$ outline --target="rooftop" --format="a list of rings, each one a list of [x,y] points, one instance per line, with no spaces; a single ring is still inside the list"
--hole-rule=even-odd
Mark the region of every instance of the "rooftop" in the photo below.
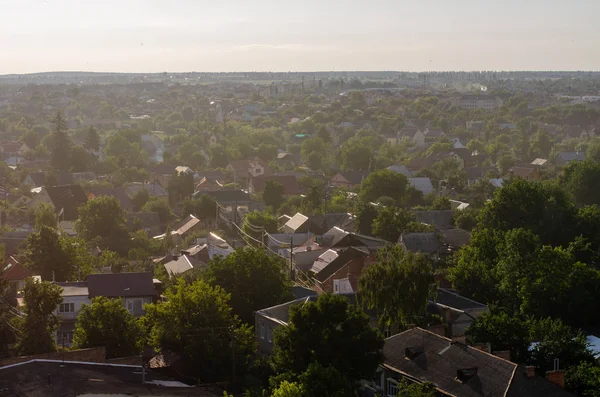
[[[87,281],[90,297],[101,296],[112,297],[153,296],[157,295],[156,291],[153,284],[153,275],[148,271],[143,273],[124,273],[102,274],[92,274],[87,277]]]

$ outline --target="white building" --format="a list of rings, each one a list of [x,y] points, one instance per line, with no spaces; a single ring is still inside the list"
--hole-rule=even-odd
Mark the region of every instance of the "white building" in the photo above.
[[[502,100],[496,97],[488,95],[465,95],[459,98],[455,98],[451,101],[454,106],[459,106],[466,109],[475,109],[494,110],[502,105]]]

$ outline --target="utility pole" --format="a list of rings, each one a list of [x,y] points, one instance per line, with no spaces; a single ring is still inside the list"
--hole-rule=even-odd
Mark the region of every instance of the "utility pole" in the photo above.
[[[290,277],[293,281],[294,280],[293,263],[293,234],[290,238]]]

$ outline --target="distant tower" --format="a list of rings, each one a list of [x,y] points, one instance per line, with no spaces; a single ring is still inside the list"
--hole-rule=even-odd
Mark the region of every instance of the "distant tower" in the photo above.
[[[216,108],[216,123],[219,124],[223,123],[224,121],[224,116],[222,107],[220,103],[218,102],[217,101]]]

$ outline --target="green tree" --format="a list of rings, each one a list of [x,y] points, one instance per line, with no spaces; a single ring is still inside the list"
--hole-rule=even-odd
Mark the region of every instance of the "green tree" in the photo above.
[[[341,165],[344,170],[349,171],[367,171],[373,168],[374,156],[374,152],[371,147],[360,142],[348,142],[341,147]]]
[[[566,166],[563,171],[558,180],[561,187],[572,195],[575,201],[579,205],[596,205],[600,204],[600,162],[588,160],[583,162],[573,162]]]
[[[416,221],[413,215],[399,208],[393,207],[383,207],[378,210],[378,214],[373,223],[373,235],[391,242],[397,242],[401,234],[401,233],[411,231]]]
[[[159,217],[162,224],[167,224],[175,217],[170,207],[168,202],[163,198],[153,197],[143,206],[142,211],[149,212],[154,212],[158,213]]]
[[[324,159],[327,159],[329,149],[329,145],[322,139],[318,137],[313,137],[308,139],[303,142],[301,152],[301,156],[303,160],[306,164],[312,164],[311,169],[321,169],[324,167],[325,163]],[[314,152],[321,159],[320,164],[316,164],[316,158],[313,154]]]
[[[280,207],[284,200],[284,187],[280,184],[274,181],[266,180],[263,195],[263,199],[266,206],[271,206],[275,212]]]
[[[133,205],[136,212],[141,210],[143,207],[148,201],[150,197],[148,191],[145,189],[139,189],[134,195],[131,200]]]
[[[42,226],[47,226],[53,228],[57,228],[57,216],[55,212],[53,207],[48,204],[42,203],[35,208],[35,229],[40,230]]]
[[[166,300],[144,306],[147,314],[141,319],[147,331],[149,345],[161,351],[170,351],[181,355],[184,361],[186,374],[206,382],[224,379],[231,375],[233,343],[235,343],[235,355],[236,371],[239,375],[245,371],[255,350],[254,334],[249,326],[240,325],[239,320],[235,317],[229,304],[230,295],[221,288],[212,286],[201,280],[197,280],[190,284],[180,280],[165,293]]]
[[[262,308],[274,306],[292,299],[291,290],[292,286],[286,262],[277,255],[269,255],[265,249],[260,248],[244,247],[225,257],[218,256],[211,261],[209,267],[204,274],[204,278],[211,284],[222,288],[231,294],[230,304],[234,313],[243,321],[249,324],[254,322],[254,312]]]
[[[354,382],[360,379],[371,379],[383,359],[382,351],[383,341],[381,334],[370,326],[368,316],[348,303],[347,297],[326,294],[319,297],[317,301],[291,307],[288,326],[278,327],[275,332],[275,349],[273,359],[274,368],[280,373],[302,373],[313,362],[325,367],[334,367],[344,379]]]
[[[590,362],[584,362],[576,366],[573,366],[567,370],[565,377],[565,388],[579,396],[590,397],[600,397],[600,367]]]
[[[175,172],[169,183],[168,190],[170,202],[174,204],[178,203],[186,199],[189,199],[194,192],[194,179],[192,173],[182,172]]]
[[[273,392],[270,397],[306,397],[306,392],[304,388],[304,385],[297,382],[293,382],[283,381]]]
[[[51,136],[51,140],[52,144],[50,148],[51,156],[51,163],[54,169],[61,171],[68,171],[70,163],[71,140],[67,132],[67,124],[59,110],[53,120],[54,125],[54,129]]]
[[[359,200],[356,204],[355,217],[356,215],[355,225],[357,232],[366,235],[373,235],[373,223],[378,215],[377,207],[368,202],[364,202],[363,200]]]
[[[401,204],[406,197],[407,189],[409,184],[407,178],[402,174],[385,169],[372,173],[363,180],[360,188],[359,197],[366,202],[374,202],[379,198],[383,196],[391,197],[392,199],[396,200],[396,203]]]
[[[530,339],[529,332],[529,324],[519,316],[514,316],[509,314],[505,311],[500,311],[493,309],[492,311],[484,314],[476,319],[466,331],[473,341],[480,343],[490,343],[492,347],[495,351],[502,351],[507,350],[511,352],[511,359],[516,362],[524,362],[529,356]]]
[[[272,234],[277,233],[278,227],[278,222],[274,215],[264,211],[258,211],[254,211],[246,214],[242,228],[243,232],[262,242],[263,238],[267,238],[263,235],[263,231]]]
[[[49,282],[38,282],[31,279],[27,279],[25,284],[23,297],[24,301],[24,316],[20,317],[16,317],[13,321],[15,326],[19,331],[16,349],[19,355],[33,355],[54,352],[56,348],[54,337],[59,324],[56,312],[57,307],[62,301],[61,293],[62,291],[60,287]]]
[[[117,199],[111,196],[101,196],[90,199],[84,206],[79,208],[79,219],[76,226],[79,236],[88,241],[97,241],[99,246],[121,254],[125,254],[129,248],[127,243],[129,235],[127,229],[124,210],[121,209],[120,204]]]
[[[90,305],[83,304],[78,314],[73,342],[75,348],[106,347],[106,358],[125,357],[140,354],[142,346],[142,334],[141,329],[136,320],[125,308],[121,299],[111,299],[104,297],[94,297]]]
[[[396,245],[386,247],[377,253],[378,262],[365,268],[359,280],[359,296],[364,305],[370,309],[375,309],[379,316],[381,325],[386,327],[395,326],[402,327],[412,322],[419,322],[424,317],[428,302],[435,296],[437,285],[431,264],[424,256],[405,251],[402,247]]]
[[[100,138],[96,130],[93,126],[90,126],[85,138],[84,147],[89,150],[96,151],[98,151],[100,147]]]
[[[398,385],[398,393],[397,397],[436,397],[437,393],[434,384],[428,382],[424,383],[410,383],[405,380]]]
[[[78,267],[78,263],[74,253],[74,247],[70,246],[71,242],[66,238],[61,237],[56,229],[43,225],[40,230],[29,235],[27,239],[23,254],[25,266],[41,277],[46,281],[66,281],[74,279]]]
[[[331,366],[325,367],[316,362],[310,364],[306,370],[299,374],[294,374],[288,373],[271,378],[271,383],[275,383],[280,382],[273,392],[272,396],[330,397],[344,397],[356,395],[356,384],[351,380],[345,378],[335,367]]]
[[[211,197],[207,195],[203,194],[199,198],[190,200],[186,200],[183,204],[183,214],[192,214],[202,220],[210,220],[215,219],[216,215],[217,207],[216,201]]]

